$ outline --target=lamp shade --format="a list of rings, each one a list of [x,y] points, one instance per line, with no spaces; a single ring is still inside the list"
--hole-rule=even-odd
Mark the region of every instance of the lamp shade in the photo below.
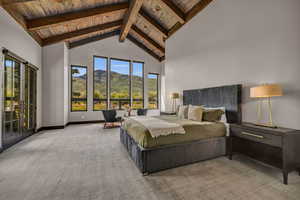
[[[179,99],[179,93],[177,93],[175,92],[171,94],[171,98],[174,99]]]
[[[255,87],[250,88],[250,97],[255,98],[264,98],[278,96],[282,96],[282,87],[280,85],[276,84],[265,84],[267,85],[263,85]]]

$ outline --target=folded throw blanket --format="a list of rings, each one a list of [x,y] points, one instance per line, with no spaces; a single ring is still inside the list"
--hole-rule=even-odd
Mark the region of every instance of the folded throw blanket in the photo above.
[[[134,120],[138,122],[142,125],[149,130],[151,136],[154,138],[161,136],[164,136],[174,134],[185,134],[185,130],[184,129],[180,124],[167,122],[167,121],[152,117],[140,116],[136,117],[130,117],[131,120]]]

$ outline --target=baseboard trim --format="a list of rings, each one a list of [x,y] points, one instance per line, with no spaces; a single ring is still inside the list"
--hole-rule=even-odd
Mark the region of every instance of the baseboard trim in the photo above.
[[[67,124],[59,126],[50,126],[40,127],[39,130],[38,128],[36,132],[39,132],[45,130],[63,129],[68,126],[74,124],[83,124],[98,123],[102,123],[106,121],[103,120],[93,120],[89,121],[80,121],[68,122]]]
[[[35,133],[37,133],[43,130],[43,127],[39,127],[41,128],[36,129]]]
[[[52,126],[40,127],[37,131],[37,132],[45,130],[50,130],[59,129],[63,129],[67,126],[65,125],[66,126],[62,125],[60,126]]]
[[[106,121],[103,120],[93,120],[89,121],[77,121],[69,122],[68,121],[67,126],[69,125],[76,124],[83,124],[98,123],[102,123]]]

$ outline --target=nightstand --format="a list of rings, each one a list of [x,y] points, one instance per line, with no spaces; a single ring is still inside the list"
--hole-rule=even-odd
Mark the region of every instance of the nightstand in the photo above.
[[[161,110],[160,115],[176,115],[176,112],[168,111],[162,111]]]
[[[282,170],[283,176],[283,180],[284,184],[288,184],[288,173],[295,170],[298,170],[300,176],[300,131],[292,129],[284,128],[272,128],[257,126],[251,123],[243,123],[241,124],[230,124],[230,134],[228,148],[228,153],[229,159],[232,159],[232,155],[235,153],[240,153],[257,160],[278,168]]]

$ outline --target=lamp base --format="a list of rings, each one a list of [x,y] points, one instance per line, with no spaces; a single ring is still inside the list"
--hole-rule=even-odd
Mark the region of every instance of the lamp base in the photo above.
[[[254,125],[259,126],[271,128],[277,128],[279,127],[274,125],[268,124],[258,123],[254,123]]]

